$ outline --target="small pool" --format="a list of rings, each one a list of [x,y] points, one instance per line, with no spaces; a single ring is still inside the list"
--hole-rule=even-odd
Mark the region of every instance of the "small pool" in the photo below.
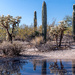
[[[39,60],[35,59],[23,59],[20,58],[16,59],[0,59],[0,75],[74,75],[75,73],[75,60],[67,60],[69,61],[61,60],[50,60],[46,59],[42,60],[44,59]]]

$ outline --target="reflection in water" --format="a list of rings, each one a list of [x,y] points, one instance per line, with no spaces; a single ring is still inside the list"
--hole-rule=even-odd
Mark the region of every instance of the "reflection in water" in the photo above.
[[[42,60],[42,75],[46,75],[46,60]]]
[[[33,63],[34,70],[36,70],[36,60],[34,60]]]
[[[17,60],[7,61],[9,60],[1,62],[0,63],[0,75],[21,75],[20,70],[21,69],[23,69],[23,65],[28,62],[21,62],[21,60]]]
[[[3,61],[5,60],[1,61],[0,62],[0,75],[55,75],[53,74],[60,75],[75,75],[75,60],[69,61],[65,62],[67,61],[57,60],[52,60],[54,61],[48,60],[30,60],[16,59],[18,60],[15,59],[13,60],[10,61],[10,60]]]
[[[64,64],[63,66],[61,59],[60,62],[60,67],[57,63],[57,60],[51,64],[50,63],[50,67],[48,68],[50,68],[50,72],[53,73],[61,75],[65,75],[66,71],[67,72],[65,68],[64,70]]]
[[[40,66],[41,64],[41,75],[46,75],[46,72],[47,64],[46,60],[40,60],[42,61],[38,60],[33,60],[33,69],[36,70],[36,66]]]
[[[75,75],[75,60],[72,60],[72,71],[73,75]]]

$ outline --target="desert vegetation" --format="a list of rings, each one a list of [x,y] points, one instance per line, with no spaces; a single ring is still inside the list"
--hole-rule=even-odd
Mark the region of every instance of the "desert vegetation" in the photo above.
[[[34,49],[34,47],[38,49],[40,51],[46,51],[44,52],[49,51],[63,49],[64,49],[68,48],[65,46],[67,46],[67,41],[66,41],[68,38],[71,39],[71,41],[69,42],[69,39],[68,42],[68,47],[70,46],[70,43],[71,42],[72,42],[72,39],[70,38],[74,37],[74,28],[72,26],[72,17],[70,16],[65,16],[62,21],[59,21],[57,25],[56,23],[56,19],[55,18],[51,24],[47,24],[47,11],[46,4],[47,3],[43,2],[42,9],[42,26],[41,24],[38,28],[37,23],[37,13],[38,12],[34,11],[34,25],[28,26],[30,25],[22,24],[24,25],[19,25],[20,21],[21,21],[21,17],[20,16],[14,17],[10,15],[4,16],[5,15],[0,16],[0,35],[1,33],[0,38],[0,50],[4,53],[2,54],[9,56],[7,55],[12,56],[18,55],[22,52],[24,52],[22,51],[28,48],[26,47],[30,47],[31,49],[31,45]],[[15,41],[21,41],[16,43],[15,42]],[[21,43],[19,42],[23,42],[23,44],[19,44]],[[26,42],[28,42],[28,44],[24,44]],[[72,33],[73,30],[73,35]]]
[[[73,6],[73,15],[71,15],[72,13],[72,9],[71,7],[74,1],[70,0],[61,0],[56,1],[50,0],[44,0],[46,1],[40,0],[18,0],[2,0],[4,1],[0,1],[0,14],[2,14],[4,15],[0,15],[0,75],[44,75],[49,74],[47,75],[54,74],[61,75],[68,74],[66,75],[72,74],[74,75],[75,73],[75,34],[75,3]],[[40,9],[40,5],[41,7],[41,12]],[[47,5],[46,3],[47,1]]]
[[[19,24],[17,25],[18,24],[13,25],[13,23],[15,20],[10,22],[8,21],[12,19],[9,19],[13,16],[10,16],[10,18],[8,18],[9,15],[6,17],[7,18],[5,22],[5,20],[1,22],[0,31],[1,36],[0,37],[0,49],[3,53],[4,55],[9,56],[13,56],[20,55],[21,51],[22,53],[24,49],[25,51],[25,49],[30,46],[33,45],[32,47],[34,48],[34,47],[38,49],[38,50],[43,52],[55,50],[58,49],[56,50],[60,49],[64,49],[65,48],[66,50],[65,44],[67,44],[66,41],[68,36],[68,39],[70,35],[72,38],[72,27],[71,23],[68,27],[68,23],[66,18],[65,20],[59,22],[59,25],[56,26],[55,22],[55,18],[54,21],[51,23],[53,24],[47,25],[46,40],[44,39],[44,35],[42,33],[42,26],[41,24],[38,28],[36,24],[36,28],[35,29],[35,25],[33,26],[28,26],[25,24],[19,26],[20,20],[18,20],[22,18],[21,17],[17,17],[16,22],[14,22]],[[24,42],[28,42],[29,43],[28,46],[27,45],[26,43],[25,45]],[[63,48],[62,45],[63,43],[61,42],[64,42],[64,44]],[[65,36],[65,41],[63,41],[63,40]],[[1,15],[1,19],[3,19],[2,16]],[[12,27],[10,26],[11,24],[12,26]],[[69,18],[68,16],[67,18]],[[21,43],[22,41],[23,43]],[[26,48],[25,46],[26,46],[27,46]],[[4,16],[3,17],[5,18]],[[37,28],[37,31],[36,29]],[[17,42],[18,41],[20,42]]]
[[[18,56],[23,50],[22,44],[21,44],[18,42],[13,42],[13,44],[9,43],[11,42],[7,42],[3,41],[5,42],[1,43],[0,48],[1,51],[2,49],[3,54],[7,56]]]

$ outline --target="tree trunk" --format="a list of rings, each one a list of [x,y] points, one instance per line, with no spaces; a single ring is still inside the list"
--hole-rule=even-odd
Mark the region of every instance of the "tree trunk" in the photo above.
[[[58,35],[56,35],[56,46],[58,49]]]
[[[8,30],[7,28],[8,40],[9,42],[10,40],[12,44],[12,34],[10,34]]]
[[[61,44],[63,36],[63,31],[61,31],[59,43],[59,48],[61,45]]]

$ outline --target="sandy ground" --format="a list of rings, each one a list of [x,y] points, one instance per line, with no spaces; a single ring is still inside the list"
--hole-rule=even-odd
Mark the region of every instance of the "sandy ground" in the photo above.
[[[43,56],[44,58],[53,59],[70,59],[68,60],[73,59],[75,59],[75,42],[73,40],[72,35],[71,37],[69,36],[64,36],[62,41],[63,41],[62,45],[67,45],[71,47],[68,49],[66,49],[62,50],[64,49],[60,50],[50,51],[41,52],[37,50],[39,49],[35,47],[31,49],[31,48],[21,54],[28,55],[32,55]],[[55,42],[51,43],[50,41],[46,46],[43,46],[40,48],[44,50],[44,47],[47,48],[53,44],[57,44]],[[66,40],[66,44],[65,42]],[[48,47],[48,45],[49,45],[49,46]],[[34,50],[34,48],[35,48],[35,49]],[[50,49],[50,48],[49,47],[49,49]]]
[[[75,50],[70,50],[72,51],[68,50],[66,51],[57,51],[45,52],[47,53],[43,52],[44,53],[40,52],[42,53],[38,52],[29,52],[29,51],[25,53],[22,54],[29,55],[35,55],[42,56],[46,58],[53,59],[75,59]]]
[[[31,56],[37,57],[35,56],[40,57],[41,57],[49,59],[75,59],[75,45],[73,44],[69,47],[72,47],[70,49],[62,50],[48,51],[43,51],[43,52],[38,50],[38,48],[37,48],[33,45],[28,42],[17,42],[21,44],[22,44],[25,50],[22,52],[21,53],[22,55],[26,55],[30,57]],[[43,50],[45,49],[43,48],[42,48]]]
[[[52,59],[75,59],[75,46],[71,46],[71,49],[67,50],[59,50],[46,52],[41,52],[37,50],[39,49],[35,48],[36,49],[32,48],[28,49],[20,54],[27,55],[32,55],[37,56],[35,55],[40,56],[41,56],[45,58]]]

